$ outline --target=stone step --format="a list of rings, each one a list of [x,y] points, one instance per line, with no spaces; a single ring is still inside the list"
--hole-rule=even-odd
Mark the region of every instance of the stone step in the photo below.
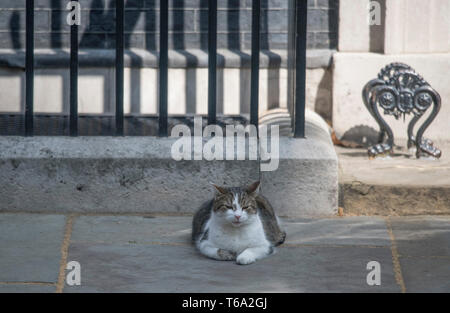
[[[416,159],[413,153],[406,151],[403,143],[395,148],[394,153],[391,157],[368,160],[366,148],[354,149],[336,148],[339,158],[340,175],[339,179],[340,189],[340,204],[346,214],[353,215],[403,215],[450,214],[450,143],[443,141],[435,143],[443,151],[441,159],[437,160],[423,159]]]
[[[315,216],[332,215],[337,212],[338,171],[336,155],[327,129],[323,128],[315,113],[307,111],[306,139],[296,139],[289,137],[279,137],[279,157],[272,155],[277,170],[260,172],[260,162],[257,158],[250,160],[248,147],[254,143],[246,139],[246,160],[238,161],[236,157],[236,141],[234,147],[234,160],[222,160],[208,161],[193,148],[190,154],[191,160],[176,161],[172,156],[172,147],[179,138],[137,137],[13,137],[0,137],[0,211],[17,212],[133,213],[193,213],[204,201],[208,200],[215,194],[209,182],[231,186],[243,185],[261,179],[263,194],[267,196],[280,216]],[[208,138],[197,137],[204,145]]]

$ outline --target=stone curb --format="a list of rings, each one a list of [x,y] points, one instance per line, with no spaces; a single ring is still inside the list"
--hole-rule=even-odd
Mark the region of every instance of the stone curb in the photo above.
[[[169,68],[208,68],[208,56],[207,52],[199,49],[193,49],[189,50],[169,50]],[[86,49],[80,50],[79,59],[79,63],[80,67],[115,67],[115,50],[107,49]],[[59,50],[39,49],[35,51],[35,68],[54,68],[69,67],[70,56],[69,50],[57,49]],[[125,50],[125,67],[140,68],[159,68],[159,52],[140,49]],[[217,67],[222,68],[250,68],[251,64],[251,51],[237,51],[225,49],[218,49]],[[260,68],[287,68],[287,50],[262,50],[260,54]],[[25,53],[22,49],[18,51],[1,49],[0,52],[0,67],[25,69]],[[326,68],[330,66],[334,50],[307,50],[307,68]]]
[[[172,138],[142,137],[26,137],[0,137],[0,211],[22,212],[91,213],[150,213],[154,212],[177,213],[191,213],[214,195],[209,182],[237,187],[262,178],[263,193],[274,204],[280,216],[316,216],[333,215],[337,212],[338,171],[337,158],[327,130],[310,115],[316,114],[311,112],[307,114],[306,139],[280,137],[279,167],[274,171],[259,173],[260,161],[250,159],[246,148],[247,158],[242,161],[208,161],[204,159],[189,161],[176,161],[171,156],[172,145],[178,139]]]

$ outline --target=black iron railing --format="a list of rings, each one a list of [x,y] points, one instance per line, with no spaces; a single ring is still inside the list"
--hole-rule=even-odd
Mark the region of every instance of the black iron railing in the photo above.
[[[217,67],[217,1],[208,1],[208,54],[209,58],[208,69],[208,124],[216,124],[216,109],[217,79],[216,80],[217,75],[216,71]]]
[[[294,102],[295,107],[294,112],[294,137],[305,138],[305,117],[306,77],[306,55],[307,33],[307,1],[299,0],[295,0],[295,29],[294,33],[295,43],[295,79]]]
[[[70,45],[70,94],[70,109],[69,128],[69,132],[70,136],[78,136],[78,49],[78,25],[75,24],[71,26]]]
[[[295,16],[294,53],[295,61],[294,106],[293,110],[294,130],[294,137],[305,137],[305,91],[306,57],[306,34],[307,0],[293,0],[294,4]],[[163,137],[168,135],[168,35],[168,0],[160,0],[160,43],[159,66],[159,136]],[[124,0],[116,0],[116,69],[115,136],[124,136]],[[34,0],[26,0],[26,100],[25,107],[25,136],[32,136],[34,132],[33,106],[34,80]],[[217,0],[208,0],[208,7],[208,45],[209,60],[208,75],[208,124],[216,124],[217,64]],[[250,112],[250,123],[258,126],[259,90],[260,23],[261,5],[260,0],[253,0],[252,5],[251,87]],[[69,132],[70,136],[78,136],[78,128],[78,27],[76,24],[71,26],[70,39],[70,102]]]
[[[159,116],[159,136],[163,137],[168,135],[168,17],[168,1],[160,1],[160,45],[159,68],[160,89]]]
[[[124,102],[124,0],[116,0],[116,81],[116,95],[115,118],[115,136],[123,136],[124,114],[123,106]],[[166,1],[161,1],[162,3]]]
[[[33,116],[34,110],[33,106],[34,102],[33,95],[34,97],[34,0],[26,1],[26,65],[26,87],[25,120],[25,135],[29,136],[33,135],[34,126],[33,123]]]

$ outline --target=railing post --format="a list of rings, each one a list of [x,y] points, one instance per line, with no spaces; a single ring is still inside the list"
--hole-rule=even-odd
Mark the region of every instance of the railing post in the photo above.
[[[209,12],[208,17],[208,56],[209,60],[208,67],[208,124],[215,124],[216,120],[217,84],[217,0],[209,0],[208,3],[209,7],[208,8]]]
[[[116,0],[116,99],[115,122],[115,136],[123,136],[124,132],[124,111],[123,107],[124,103],[124,0]]]
[[[259,103],[259,78],[260,44],[260,13],[261,5],[260,0],[253,0],[252,5],[252,23],[251,64],[251,88],[250,111],[250,123],[258,127],[259,109],[258,111]]]
[[[168,136],[168,0],[160,0],[160,46],[159,69],[159,79],[160,83],[159,96],[159,136],[164,137]]]
[[[306,77],[306,54],[307,32],[307,0],[295,0],[295,19],[296,23],[295,46],[295,101],[294,115],[295,113],[294,137],[299,138],[305,138],[305,109]]]
[[[69,132],[70,136],[78,136],[78,47],[78,26],[75,22],[71,27],[70,42],[71,40],[70,49],[70,111]],[[79,1],[75,0],[77,2]]]
[[[26,92],[25,115],[25,136],[33,136],[34,130],[34,122],[33,118],[34,108],[34,0],[27,0],[26,3],[26,70]]]

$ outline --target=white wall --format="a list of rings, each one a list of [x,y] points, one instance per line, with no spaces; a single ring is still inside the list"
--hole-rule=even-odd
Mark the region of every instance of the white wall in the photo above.
[[[188,113],[207,114],[208,96],[208,70],[204,68],[175,68],[169,70],[169,86],[168,103],[169,114],[184,114]],[[79,113],[102,114],[110,114],[114,112],[115,102],[115,71],[111,68],[81,68],[79,74]],[[158,109],[158,70],[153,68],[126,68],[124,74],[124,114],[157,114]],[[36,113],[60,113],[69,111],[69,71],[65,69],[37,69],[35,75],[34,101]],[[218,70],[217,88],[218,114],[234,115],[249,113],[250,101],[250,69],[227,68]],[[260,90],[259,94],[260,108],[260,115],[273,108],[287,108],[287,69],[260,69]],[[24,92],[24,72],[20,70],[13,70],[0,68],[0,112],[23,112]]]
[[[450,61],[450,0],[385,0],[384,5],[385,26],[380,29],[383,33],[381,38],[383,49],[379,51],[373,51],[374,44],[372,36],[376,35],[375,41],[380,40],[379,33],[371,31],[367,21],[369,0],[340,0],[339,45],[339,52],[334,55],[333,68],[333,126],[339,138],[357,126],[369,126],[378,131],[378,126],[363,104],[361,93],[364,85],[370,80],[376,78],[378,73],[383,67],[392,62],[402,62],[411,66],[437,90],[442,99],[442,108],[436,119],[425,133],[426,137],[436,140],[450,140]],[[389,123],[393,123],[394,137],[406,139],[406,123],[389,117]]]

